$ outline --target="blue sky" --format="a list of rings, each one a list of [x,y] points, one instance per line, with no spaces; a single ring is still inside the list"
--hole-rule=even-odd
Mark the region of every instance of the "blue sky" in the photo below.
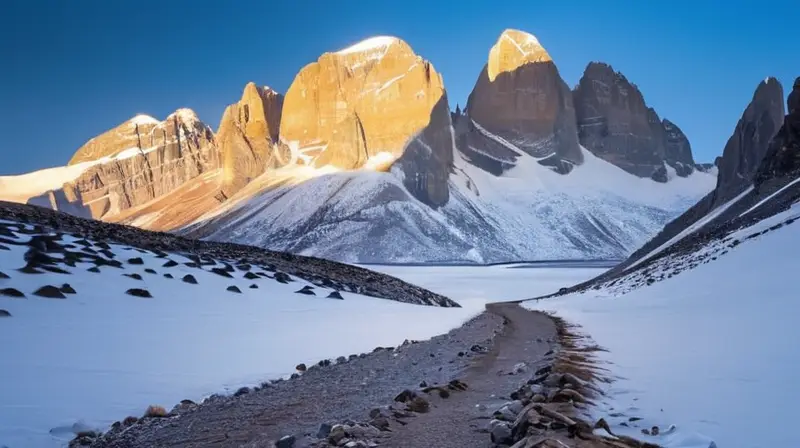
[[[245,83],[251,80],[285,93],[298,70],[326,51],[334,51],[372,35],[394,35],[404,39],[443,74],[452,108],[465,102],[495,40],[504,28],[518,28],[535,34],[550,53],[567,83],[574,87],[589,61],[607,61],[641,88],[649,105],[681,127],[691,140],[697,160],[710,162],[720,152],[760,79],[775,75],[787,88],[800,73],[799,33],[800,0],[744,1],[580,1],[576,0],[439,2],[433,0],[379,1],[209,1],[5,0],[0,18],[0,146],[0,174],[13,174],[66,163],[74,151],[88,139],[142,112],[162,119],[178,107],[191,107],[215,130],[225,106],[238,100]]]

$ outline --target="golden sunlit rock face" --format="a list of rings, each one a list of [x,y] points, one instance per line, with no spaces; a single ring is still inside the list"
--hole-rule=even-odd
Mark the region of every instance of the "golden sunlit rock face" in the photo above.
[[[138,115],[108,131],[90,140],[77,150],[69,162],[70,165],[97,160],[104,157],[109,157],[130,148],[138,148],[147,147],[147,140],[153,130],[160,122],[155,118],[145,115]]]
[[[416,55],[407,43],[392,37],[375,37],[335,53],[325,53],[317,61],[304,67],[296,77],[285,97],[280,133],[281,141],[290,147],[309,163],[318,167],[330,165],[343,169],[358,169],[367,166],[371,157],[392,155],[407,173],[406,183],[417,197],[433,205],[442,205],[448,200],[447,181],[453,155],[448,104],[442,78],[429,62]],[[411,171],[412,166],[422,171]]]
[[[460,134],[459,139],[474,147],[487,147],[483,130],[500,137],[513,145],[512,154],[505,156],[499,153],[495,157],[517,157],[513,152],[524,153],[539,159],[542,164],[562,173],[568,173],[573,165],[582,163],[582,154],[579,147],[571,91],[560,76],[557,68],[547,52],[533,35],[516,30],[505,30],[490,50],[487,62],[477,81],[468,101],[467,114],[477,129],[468,129],[464,131],[475,135]]]
[[[83,205],[93,218],[104,218],[138,206],[173,191],[188,181],[219,167],[219,156],[212,131],[190,109],[180,109],[161,122],[149,117],[138,116],[99,136],[79,150],[73,160],[96,161],[75,179],[63,186],[63,194],[68,202]],[[126,132],[133,127],[134,133]]]
[[[277,146],[283,101],[282,95],[267,87],[259,87],[252,83],[247,83],[240,101],[226,108],[218,129],[217,138],[222,158],[222,189],[225,195],[229,197],[253,179],[264,173],[267,168],[282,166],[289,162],[288,154]]]
[[[521,31],[512,29],[508,29],[502,33],[500,37],[490,51],[487,66],[489,80],[494,81],[498,74],[505,72],[512,72],[525,64],[534,63],[548,62],[552,61],[551,57],[534,36],[528,33]]]

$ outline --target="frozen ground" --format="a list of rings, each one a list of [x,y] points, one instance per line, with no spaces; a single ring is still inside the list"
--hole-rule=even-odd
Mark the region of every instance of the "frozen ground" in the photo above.
[[[634,274],[620,280],[616,286],[526,304],[529,308],[551,311],[577,325],[596,342],[609,350],[600,357],[611,364],[611,373],[621,378],[610,387],[608,400],[595,409],[596,417],[605,417],[617,431],[641,437],[640,429],[657,425],[663,430],[674,423],[676,432],[652,440],[667,447],[708,448],[713,441],[719,448],[800,447],[800,435],[794,427],[800,388],[794,378],[800,359],[797,343],[800,338],[798,288],[791,275],[800,267],[800,236],[792,222],[800,213],[797,207],[730,235],[726,245],[718,241],[694,254],[671,260],[660,260],[648,277],[663,279],[649,286],[631,288],[620,284],[640,281]],[[670,278],[663,274],[689,264],[696,266]],[[618,425],[631,417],[645,418],[627,428]]]
[[[459,301],[497,302],[519,300],[555,292],[562,287],[574,285],[590,279],[604,272],[607,268],[589,267],[576,267],[573,263],[566,267],[534,267],[537,265],[511,264],[491,266],[401,266],[381,265],[367,266],[373,270],[385,273]]]
[[[0,279],[0,289],[15,288],[26,294],[27,298],[0,297],[0,308],[9,311],[12,317],[0,318],[0,398],[0,446],[32,448],[65,445],[77,427],[104,428],[127,415],[139,416],[150,403],[170,407],[183,399],[198,400],[212,393],[234,391],[241,386],[290,375],[298,363],[373,350],[376,346],[395,346],[407,339],[425,339],[450,330],[484,309],[482,300],[466,297],[457,309],[412,305],[341,292],[344,300],[327,299],[328,290],[316,286],[317,297],[295,293],[309,284],[299,279],[285,285],[268,276],[248,281],[239,270],[229,278],[182,264],[191,260],[170,253],[169,258],[181,264],[168,268],[162,267],[166,259],[114,245],[110,249],[125,266],[125,270],[103,265],[99,274],[86,271],[94,264],[78,263],[71,274],[25,274],[16,270],[24,265],[23,254],[28,247],[5,244],[0,249],[0,270],[11,278]],[[63,299],[40,298],[32,294],[40,286],[69,284],[78,292]],[[139,298],[124,294],[130,288],[146,288],[154,298]],[[184,284],[181,279],[185,274],[195,275],[199,285]],[[144,264],[130,266],[124,260],[140,256]],[[241,295],[225,290],[232,284],[241,289]],[[31,237],[20,234],[11,240],[26,241]],[[136,272],[143,280],[122,276]],[[75,239],[65,235],[64,244]]]

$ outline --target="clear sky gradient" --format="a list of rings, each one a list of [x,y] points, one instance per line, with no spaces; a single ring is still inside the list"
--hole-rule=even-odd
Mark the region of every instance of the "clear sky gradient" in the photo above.
[[[299,69],[326,51],[334,51],[373,35],[393,35],[404,39],[443,74],[452,109],[466,100],[494,42],[505,28],[516,28],[534,33],[548,50],[569,86],[576,85],[588,61],[608,62],[640,87],[649,105],[680,126],[690,138],[697,161],[712,161],[720,152],[758,83],[767,76],[776,76],[787,90],[800,72],[800,37],[797,27],[800,10],[799,0],[739,1],[735,0],[609,1],[551,0],[451,1],[417,0],[265,1],[113,0],[4,0],[0,7],[0,174],[13,174],[65,164],[83,142],[141,112],[161,119],[179,107],[189,107],[216,130],[225,106],[238,100],[245,83],[251,80],[285,93]]]

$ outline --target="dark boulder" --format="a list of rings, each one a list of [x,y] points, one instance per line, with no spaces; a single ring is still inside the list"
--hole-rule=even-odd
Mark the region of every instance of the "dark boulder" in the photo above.
[[[36,290],[33,294],[40,297],[46,298],[65,299],[66,297],[59,288],[51,285],[46,285]]]
[[[150,292],[144,289],[137,288],[127,289],[126,294],[136,297],[145,298],[152,298],[152,296]]]

